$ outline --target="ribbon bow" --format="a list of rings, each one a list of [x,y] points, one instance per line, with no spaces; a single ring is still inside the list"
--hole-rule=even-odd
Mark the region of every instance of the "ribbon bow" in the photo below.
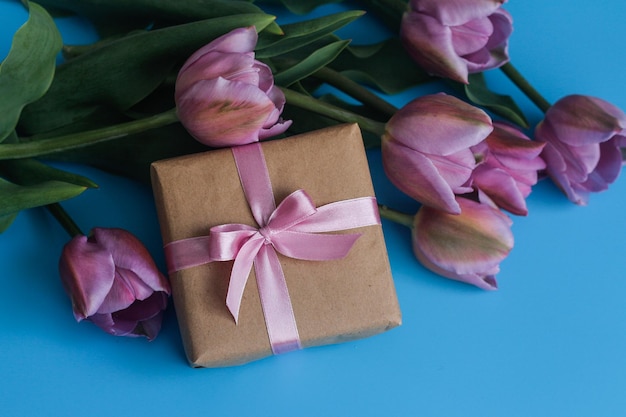
[[[243,189],[258,227],[242,224],[226,224],[212,227],[208,236],[179,240],[166,245],[165,250],[170,272],[210,262],[234,260],[226,301],[226,305],[237,323],[244,290],[251,270],[254,265],[258,288],[271,346],[274,353],[281,353],[300,348],[300,340],[286,282],[277,252],[291,258],[315,261],[339,260],[347,255],[360,234],[326,234],[322,233],[380,224],[375,197],[365,197],[335,202],[317,208],[305,190],[298,190],[289,195],[276,208],[267,169],[260,145],[255,143],[248,145],[232,148]]]

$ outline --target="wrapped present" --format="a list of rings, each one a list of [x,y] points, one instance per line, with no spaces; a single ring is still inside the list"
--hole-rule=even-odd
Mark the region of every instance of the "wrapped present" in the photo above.
[[[398,326],[401,319],[365,153],[358,125],[343,125],[288,138],[218,150],[155,162],[152,166],[153,187],[171,280],[173,300],[187,357],[193,367],[211,367],[236,365],[298,348],[342,342],[373,335]]]

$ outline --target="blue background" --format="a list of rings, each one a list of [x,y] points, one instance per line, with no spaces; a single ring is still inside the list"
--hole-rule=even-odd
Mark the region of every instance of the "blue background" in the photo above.
[[[57,260],[68,237],[43,209],[24,211],[0,238],[0,416],[82,415],[281,416],[349,415],[353,416],[406,415],[433,416],[626,416],[626,217],[626,179],[622,175],[609,191],[592,196],[588,207],[573,206],[548,180],[536,186],[528,201],[530,216],[514,218],[515,248],[501,266],[498,292],[487,292],[439,277],[423,269],[411,254],[409,229],[387,222],[383,224],[396,286],[403,314],[403,326],[381,335],[341,345],[313,348],[227,369],[192,369],[186,364],[174,312],[169,308],[160,336],[154,341],[111,337],[88,322],[76,323],[58,277]],[[624,7],[621,0],[575,3],[564,0],[512,1],[504,7],[513,14],[516,27],[509,46],[513,62],[551,102],[571,92],[599,96],[626,110]],[[163,266],[159,230],[150,190],[144,186],[85,167],[63,165],[94,179],[101,186],[67,202],[65,206],[84,230],[99,226],[127,228],[141,238]],[[372,174],[380,201],[404,210],[415,210],[417,206],[390,186],[383,176],[378,152],[369,152]],[[17,1],[0,0],[0,57],[8,52],[11,36],[27,16]],[[386,34],[369,15],[340,33],[359,42],[372,42]],[[513,94],[534,124],[542,116],[497,70],[487,73],[493,89]],[[88,42],[96,38],[92,30],[75,19],[59,19],[66,43]],[[400,106],[419,92],[415,90],[390,98]],[[317,14],[338,10],[340,6],[325,6]],[[278,23],[289,21],[281,14]]]

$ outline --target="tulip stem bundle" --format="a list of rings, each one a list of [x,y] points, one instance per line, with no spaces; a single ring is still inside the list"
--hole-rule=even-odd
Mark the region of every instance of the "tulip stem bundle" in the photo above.
[[[398,211],[381,204],[378,204],[379,212],[381,217],[392,221],[399,224],[412,228],[413,224],[414,216],[404,213]]]
[[[60,224],[69,235],[71,237],[83,235],[82,231],[70,216],[65,210],[59,203],[54,203],[46,206],[47,209]]]
[[[351,123],[358,123],[361,128],[378,136],[379,137],[383,135],[385,130],[385,123],[376,121],[314,98],[310,96],[296,92],[286,88],[281,88],[288,104],[328,117],[340,122]]]
[[[514,66],[509,62],[500,67],[501,71],[544,113],[551,107],[551,104],[536,90]]]
[[[365,105],[371,106],[382,113],[386,116],[391,117],[397,112],[398,108],[394,106],[376,94],[361,85],[338,72],[327,67],[324,67],[313,74],[314,77],[329,84],[330,85],[349,95],[353,98]]]
[[[12,144],[3,144],[0,148],[0,160],[23,158],[36,157],[83,147],[119,138],[148,130],[162,127],[177,122],[178,118],[176,114],[176,109],[172,109],[165,112],[149,117],[98,129],[55,137]]]

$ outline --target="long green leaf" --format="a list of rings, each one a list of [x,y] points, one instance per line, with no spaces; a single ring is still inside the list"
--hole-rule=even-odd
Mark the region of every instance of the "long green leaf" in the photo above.
[[[68,199],[76,196],[83,192],[86,188],[72,184],[56,181],[48,181],[34,185],[28,186],[20,186],[0,178],[0,211],[0,216],[10,215],[25,209],[41,206]]]
[[[19,213],[17,212],[9,214],[0,216],[0,233],[3,233],[13,222]]]
[[[248,1],[241,0],[113,0],[39,0],[40,4],[53,7],[72,11],[88,18],[96,25],[101,35],[106,36],[144,27],[156,20],[177,24],[234,15],[263,13],[262,9]],[[281,29],[274,23],[267,28],[273,32],[279,34]]]
[[[328,35],[353,21],[365,13],[357,10],[353,10],[334,14],[318,18],[282,26],[285,35],[279,36],[267,33],[261,33],[256,50],[256,54],[257,58],[269,58],[279,55],[288,53],[311,43]]]
[[[60,181],[89,188],[97,188],[98,185],[86,177],[49,166],[33,158],[19,159],[0,161],[0,176],[13,183],[20,185],[34,185],[43,182],[53,180]],[[17,133],[14,132],[6,139],[5,143],[19,143]],[[6,145],[0,145],[0,148]]]
[[[482,106],[512,122],[524,128],[528,128],[528,123],[523,113],[514,101],[512,97],[495,93],[489,89],[482,73],[469,74],[469,84],[463,86],[465,93],[470,100],[477,105]]]
[[[39,100],[24,109],[19,127],[30,135],[49,131],[73,123],[103,108],[108,107],[123,111],[140,101],[157,88],[176,66],[197,49],[221,35],[239,27],[255,25],[259,31],[274,21],[274,17],[266,14],[246,14],[205,20],[127,36],[84,54],[58,67],[57,73],[47,93]]]
[[[56,57],[62,46],[61,37],[52,18],[43,8],[34,3],[29,3],[29,17],[26,23],[15,33],[10,52],[0,66],[0,137],[0,143],[14,130],[24,106],[40,98],[48,89],[53,79],[56,62]]]
[[[0,175],[19,185],[34,185],[43,182],[52,180],[64,182],[88,188],[96,188],[99,186],[91,180],[78,174],[73,173],[52,167],[32,158],[9,160],[0,162]]]
[[[350,41],[345,40],[332,43],[317,50],[303,60],[283,71],[275,74],[275,83],[282,86],[288,86],[309,76],[333,61],[344,48],[348,45]]]

